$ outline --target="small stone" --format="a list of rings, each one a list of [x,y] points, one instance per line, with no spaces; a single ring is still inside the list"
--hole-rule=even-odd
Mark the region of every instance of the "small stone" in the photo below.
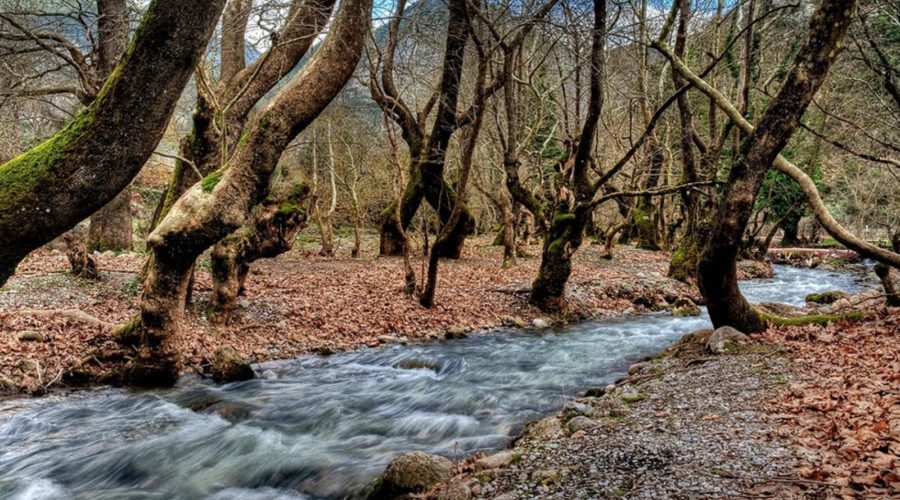
[[[590,405],[585,403],[581,403],[576,401],[571,401],[564,404],[563,412],[569,414],[587,416],[594,414],[594,408]]]
[[[29,330],[19,332],[18,336],[18,340],[22,342],[44,342],[44,337],[40,332]]]
[[[515,452],[511,450],[507,450],[502,452],[501,452],[478,459],[474,465],[476,471],[501,468],[506,467],[511,464],[516,456]]]
[[[709,351],[715,354],[722,354],[727,352],[726,346],[730,343],[735,344],[745,344],[749,339],[745,334],[729,326],[724,326],[715,330],[710,336],[707,342],[706,346]]]
[[[567,425],[571,433],[575,433],[580,431],[584,431],[594,427],[598,424],[595,421],[585,416],[577,416],[568,421]]]
[[[550,328],[552,325],[551,319],[541,317],[535,318],[532,322],[532,326],[538,329],[545,329]]]
[[[570,436],[573,439],[580,439],[586,436],[586,432],[584,430],[580,430],[575,432]]]

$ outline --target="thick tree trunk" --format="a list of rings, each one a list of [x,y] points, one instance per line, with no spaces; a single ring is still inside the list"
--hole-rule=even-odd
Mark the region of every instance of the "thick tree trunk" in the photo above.
[[[501,214],[502,223],[502,227],[500,235],[503,248],[503,255],[502,268],[505,269],[517,266],[516,226],[514,213],[511,206],[512,202],[511,198],[507,191],[501,189],[499,197],[499,206]]]
[[[129,186],[95,214],[91,216],[87,242],[87,252],[100,251],[126,251],[132,249],[132,238],[133,234],[131,202],[131,187]]]
[[[13,273],[18,263],[32,250],[50,241],[108,203],[130,183],[155,148],[165,129],[175,105],[220,14],[224,0],[185,3],[179,0],[156,0],[151,5],[122,60],[104,84],[96,100],[61,131],[43,143],[0,166],[0,286]]]
[[[633,218],[637,241],[636,248],[655,251],[660,249],[656,220],[655,221],[656,208],[650,195],[638,199],[633,212]],[[652,190],[658,186],[664,161],[663,151],[655,140],[648,140],[648,177],[644,187],[645,190]]]
[[[792,210],[790,214],[783,220],[781,227],[783,230],[783,235],[780,244],[783,247],[789,247],[799,245],[799,227],[802,214],[800,210]]]
[[[111,201],[90,218],[90,225],[86,242],[88,251],[123,251],[132,249],[132,228],[131,189],[129,185]],[[107,78],[124,52],[127,44],[129,32],[127,18],[127,6],[125,0],[97,0],[99,19],[98,17],[99,58],[98,71],[103,79]]]
[[[253,120],[230,160],[228,168],[214,172],[192,187],[175,204],[148,239],[151,256],[138,317],[119,332],[120,339],[137,342],[138,356],[126,367],[125,382],[134,385],[169,385],[177,379],[180,363],[178,336],[187,284],[187,274],[195,259],[205,250],[243,225],[254,206],[262,201],[268,189],[270,178],[282,153],[289,143],[316,118],[345,85],[357,65],[369,26],[372,0],[344,0],[323,43],[301,70],[263,109]]]
[[[766,318],[748,303],[738,288],[736,262],[743,234],[752,211],[756,196],[767,171],[796,128],[806,108],[822,83],[836,56],[838,48],[854,16],[857,4],[855,0],[823,0],[812,15],[808,40],[797,56],[781,88],[761,118],[759,124],[742,144],[740,160],[731,170],[723,198],[714,215],[714,226],[707,246],[703,251],[699,264],[699,285],[707,304],[714,326],[730,325],[747,333],[763,331],[767,325]]]
[[[215,324],[228,324],[232,319],[238,297],[243,293],[245,280],[251,263],[262,258],[274,258],[291,249],[298,233],[306,224],[308,220],[306,201],[309,195],[309,188],[301,183],[291,188],[284,197],[269,197],[254,209],[251,220],[235,232],[219,241],[214,247],[211,256],[211,273],[213,281],[213,292],[208,313],[209,320]]]
[[[537,277],[533,283],[529,298],[529,303],[546,312],[559,312],[565,309],[566,304],[565,295],[565,287],[571,272],[571,258],[582,243],[583,231],[590,213],[582,210],[574,213],[562,211],[556,211],[544,238],[541,263]]]

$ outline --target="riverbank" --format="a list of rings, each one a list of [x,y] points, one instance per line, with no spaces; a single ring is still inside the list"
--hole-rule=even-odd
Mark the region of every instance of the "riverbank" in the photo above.
[[[529,425],[512,449],[489,457],[472,457],[457,466],[458,475],[429,493],[436,498],[673,498],[832,498],[885,498],[900,494],[900,310],[881,308],[865,320],[830,325],[774,328],[744,345],[731,344],[722,355],[711,354],[706,344],[710,330],[692,334],[652,359],[631,366],[629,377],[602,391],[591,391],[559,412]]]
[[[185,367],[203,375],[216,349],[229,345],[251,362],[290,358],[307,353],[325,354],[389,343],[419,342],[460,335],[473,330],[488,330],[502,326],[528,326],[543,315],[527,304],[525,291],[538,270],[540,247],[536,243],[528,248],[529,258],[521,258],[517,267],[501,269],[501,247],[491,246],[489,238],[481,237],[468,242],[464,259],[442,263],[435,308],[425,309],[402,292],[403,272],[399,259],[377,257],[377,238],[366,238],[361,259],[316,257],[313,248],[299,248],[276,259],[257,262],[248,280],[247,294],[239,300],[238,320],[224,327],[208,325],[203,314],[211,291],[207,262],[202,258],[196,276],[193,308],[187,312],[182,337]],[[94,283],[69,276],[66,256],[43,249],[29,257],[0,293],[0,393],[42,394],[49,389],[103,383],[131,354],[113,342],[112,328],[127,321],[136,311],[140,289],[135,277],[146,257],[136,254],[97,256],[102,278]],[[569,318],[547,318],[556,322],[667,309],[679,296],[699,301],[698,291],[665,277],[668,255],[620,246],[613,260],[601,259],[599,246],[585,245],[576,255],[568,292],[574,314]],[[747,266],[748,278],[772,272],[769,267]],[[422,275],[421,257],[414,259],[415,269]]]

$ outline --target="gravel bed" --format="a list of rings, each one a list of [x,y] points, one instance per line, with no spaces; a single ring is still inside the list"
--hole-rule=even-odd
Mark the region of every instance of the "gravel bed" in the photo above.
[[[788,492],[778,487],[797,465],[785,442],[776,438],[763,410],[763,399],[790,381],[785,357],[776,353],[744,352],[714,357],[695,357],[690,360],[668,356],[634,367],[632,376],[600,397],[586,397],[570,403],[561,412],[529,426],[513,450],[514,459],[507,468],[474,472],[468,480],[469,491],[479,498],[703,498],[781,496]]]

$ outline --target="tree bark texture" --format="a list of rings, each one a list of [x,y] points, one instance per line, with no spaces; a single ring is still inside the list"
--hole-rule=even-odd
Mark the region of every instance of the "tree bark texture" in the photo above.
[[[96,100],[61,131],[44,142],[0,166],[0,285],[6,282],[19,262],[32,250],[50,241],[105,205],[128,185],[154,150],[166,127],[175,105],[214,27],[225,0],[186,3],[179,0],[156,0],[151,5],[122,60],[104,84]]]
[[[369,27],[372,0],[347,0],[342,2],[327,36],[316,53],[294,78],[257,114],[225,168],[215,171],[189,189],[177,202],[148,238],[148,247],[151,253],[139,315],[119,332],[119,340],[136,346],[137,352],[133,360],[126,368],[124,379],[127,384],[142,386],[169,385],[177,379],[181,363],[178,344],[188,272],[199,255],[246,223],[252,207],[264,200],[271,176],[283,151],[294,138],[311,123],[342,89],[356,67]]]

